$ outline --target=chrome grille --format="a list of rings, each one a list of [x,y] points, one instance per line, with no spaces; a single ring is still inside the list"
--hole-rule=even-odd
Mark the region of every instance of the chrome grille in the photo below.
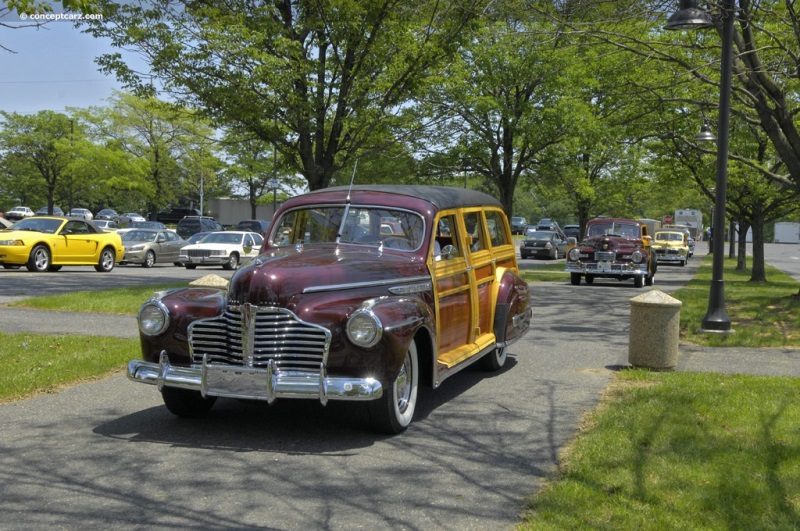
[[[188,249],[188,255],[189,257],[198,258],[208,257],[212,255],[210,250],[203,250],[199,249],[195,250],[190,249],[189,251]]]
[[[595,253],[595,259],[598,261],[614,261],[616,257],[616,253],[612,251],[599,251]]]
[[[293,313],[284,309],[245,304],[240,306],[229,306],[221,316],[196,321],[189,326],[189,341],[194,364],[202,364],[203,356],[207,356],[207,363],[258,368],[266,368],[271,360],[275,371],[319,372],[320,367],[325,361],[331,338],[328,330],[320,326],[303,322]]]

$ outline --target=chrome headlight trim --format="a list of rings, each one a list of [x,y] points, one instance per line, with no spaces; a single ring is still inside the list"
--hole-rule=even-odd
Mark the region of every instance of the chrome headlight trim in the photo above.
[[[574,248],[573,248],[569,251],[568,256],[569,260],[574,261],[575,261],[579,260],[580,256],[580,250],[576,247]]]
[[[634,263],[638,263],[637,264],[642,262],[644,258],[644,254],[639,250],[635,250],[631,255],[631,259]]]
[[[170,322],[169,312],[165,305],[159,300],[151,300],[142,305],[137,315],[138,326],[141,333],[148,336],[155,336],[160,334],[169,326]]]
[[[379,318],[369,309],[359,309],[349,318],[346,328],[346,332],[349,339],[353,344],[363,348],[368,348],[373,346],[379,342],[382,336],[383,330],[382,324]]]

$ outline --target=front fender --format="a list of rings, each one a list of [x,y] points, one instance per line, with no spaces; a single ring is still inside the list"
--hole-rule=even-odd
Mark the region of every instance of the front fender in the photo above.
[[[384,382],[391,382],[396,378],[404,361],[406,353],[412,340],[421,328],[426,328],[431,335],[435,333],[435,319],[431,307],[422,300],[415,297],[401,296],[403,297],[383,297],[365,302],[364,307],[368,307],[381,322],[383,329],[383,336],[381,342],[384,346],[388,355],[385,366]]]

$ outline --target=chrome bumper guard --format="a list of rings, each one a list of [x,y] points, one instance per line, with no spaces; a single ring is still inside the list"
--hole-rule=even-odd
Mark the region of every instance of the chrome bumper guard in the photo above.
[[[566,263],[565,271],[571,273],[579,273],[584,274],[588,273],[610,275],[641,276],[648,276],[647,264],[638,264],[633,266],[629,265],[617,264],[607,262],[589,263],[585,264],[578,262]]]
[[[278,398],[317,398],[323,406],[330,400],[360,401],[377,399],[383,395],[382,383],[372,378],[359,378],[328,377],[322,365],[318,374],[294,372],[276,372],[271,361],[265,369],[207,363],[205,355],[201,367],[180,367],[171,365],[166,353],[161,351],[159,363],[135,360],[128,363],[128,378],[134,381],[158,386],[159,391],[166,386],[198,391],[204,396],[215,396],[241,399],[262,400],[271,403]]]

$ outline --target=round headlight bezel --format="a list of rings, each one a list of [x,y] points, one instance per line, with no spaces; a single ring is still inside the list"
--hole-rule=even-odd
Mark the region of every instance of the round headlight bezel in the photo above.
[[[166,330],[170,323],[170,319],[169,312],[165,305],[160,301],[147,301],[140,309],[137,315],[138,326],[141,333],[148,336],[156,336],[162,333]]]
[[[645,254],[641,251],[637,249],[631,254],[631,260],[635,263],[641,263],[644,259]]]
[[[377,344],[380,340],[383,333],[383,329],[381,321],[371,310],[362,309],[353,313],[347,322],[346,331],[349,340],[355,345],[362,348],[369,348]]]
[[[569,250],[568,257],[570,261],[577,261],[580,257],[580,250],[576,247]]]

